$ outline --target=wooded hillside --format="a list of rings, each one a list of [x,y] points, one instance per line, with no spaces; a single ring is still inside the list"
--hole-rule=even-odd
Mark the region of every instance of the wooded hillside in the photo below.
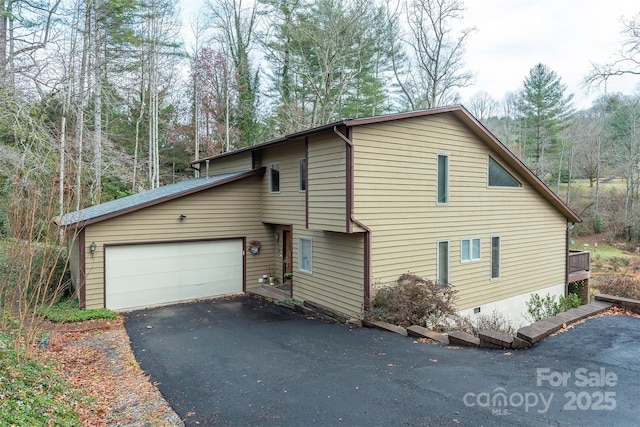
[[[178,3],[174,0],[0,0],[0,233],[11,233],[6,211],[17,188],[38,188],[49,197],[54,193],[59,213],[195,176],[188,166],[190,161],[344,118],[354,118],[461,103],[458,90],[473,83],[473,71],[464,66],[465,47],[475,28],[460,28],[465,9],[461,0],[405,0],[396,2],[355,0],[208,0],[194,23],[178,22]],[[561,78],[545,64],[534,64],[520,87],[501,101],[493,99],[481,89],[465,106],[585,219],[590,232],[608,228],[617,233],[640,236],[640,217],[637,204],[640,186],[640,93],[612,94],[597,100],[588,110],[576,110]],[[585,71],[585,90],[622,74],[640,74],[640,15],[624,20],[621,30],[628,38],[610,64],[597,64]],[[604,193],[603,180],[619,184]],[[575,186],[576,179],[587,180],[589,185]]]

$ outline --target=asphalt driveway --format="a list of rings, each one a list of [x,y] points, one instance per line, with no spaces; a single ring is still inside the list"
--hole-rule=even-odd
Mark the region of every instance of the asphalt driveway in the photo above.
[[[548,338],[532,349],[515,352],[496,350],[441,347],[417,342],[390,332],[332,324],[310,319],[253,297],[241,297],[231,300],[206,301],[127,313],[125,325],[138,363],[157,385],[165,398],[187,425],[288,426],[400,426],[492,426],[497,425],[566,426],[638,425],[640,415],[640,318],[610,316],[593,319],[555,337]]]

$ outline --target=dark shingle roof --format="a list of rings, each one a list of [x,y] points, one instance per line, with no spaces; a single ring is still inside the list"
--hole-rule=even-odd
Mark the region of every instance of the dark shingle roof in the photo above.
[[[149,206],[180,197],[253,175],[262,169],[226,173],[214,176],[195,178],[163,186],[83,209],[54,218],[54,222],[61,226],[83,226]]]

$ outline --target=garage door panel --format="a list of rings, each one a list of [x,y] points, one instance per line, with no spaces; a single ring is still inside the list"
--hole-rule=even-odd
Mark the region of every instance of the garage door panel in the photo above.
[[[221,241],[191,242],[133,245],[110,247],[106,251],[106,307],[114,309],[124,309],[164,304],[194,299],[227,295],[242,292],[243,270],[242,240],[237,240]]]

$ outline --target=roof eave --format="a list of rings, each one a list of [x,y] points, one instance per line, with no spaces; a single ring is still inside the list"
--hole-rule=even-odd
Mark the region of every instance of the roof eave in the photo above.
[[[252,176],[265,173],[266,167],[261,167],[246,172],[223,180],[211,182],[211,183],[168,196],[156,199],[127,208],[116,211],[110,213],[86,220],[81,220],[67,224],[62,224],[61,217],[56,217],[52,220],[59,226],[69,230],[81,229],[89,225],[104,221],[110,219],[142,209],[162,203],[173,200],[193,194],[246,178]]]

